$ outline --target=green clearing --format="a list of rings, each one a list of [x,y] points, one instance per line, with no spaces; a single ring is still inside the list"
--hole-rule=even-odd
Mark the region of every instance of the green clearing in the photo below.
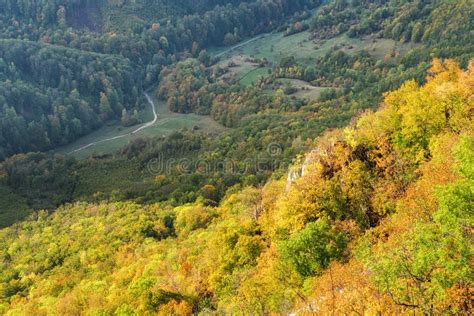
[[[174,113],[168,110],[165,103],[154,98],[156,109],[158,116],[158,120],[154,125],[142,130],[135,134],[130,134],[140,126],[139,125],[125,128],[121,126],[119,122],[112,122],[108,125],[94,132],[83,137],[72,143],[53,151],[54,153],[63,154],[70,154],[76,158],[83,159],[90,157],[92,155],[102,155],[111,154],[124,147],[131,141],[138,138],[145,137],[167,136],[173,132],[183,129],[190,129],[197,128],[202,131],[209,133],[218,133],[226,129],[208,116],[203,116],[195,114],[184,114]],[[148,104],[141,114],[143,121],[146,122],[153,120],[153,115],[151,107]],[[100,143],[77,152],[70,153],[90,143],[94,143],[103,140],[120,135],[125,135],[124,137]]]
[[[216,49],[209,51],[215,55],[222,54],[223,62],[227,62],[236,56],[266,59],[274,63],[287,56],[294,56],[299,62],[308,63],[318,58],[323,56],[334,49],[339,49],[351,54],[364,50],[368,51],[370,54],[379,59],[383,58],[394,50],[404,54],[417,45],[410,43],[402,43],[389,39],[381,39],[368,36],[361,39],[348,37],[346,33],[327,40],[310,40],[310,31],[305,31],[289,36],[284,36],[284,33],[270,33],[235,49]]]
[[[250,85],[256,82],[260,76],[267,74],[268,68],[259,68],[257,64],[248,62],[247,59],[265,59],[275,64],[279,62],[283,57],[294,56],[299,62],[307,65],[313,63],[316,59],[324,56],[332,50],[340,50],[349,54],[353,54],[365,50],[378,59],[382,59],[394,52],[404,54],[416,46],[416,44],[410,43],[402,43],[389,39],[374,38],[373,36],[368,36],[361,39],[348,37],[346,33],[327,40],[312,40],[310,31],[305,31],[289,36],[284,36],[284,32],[276,33],[272,33],[260,36],[229,49],[229,48],[210,49],[211,54],[217,55],[221,57],[220,65],[234,64],[235,66],[230,68],[230,76],[236,76],[241,83],[245,85]]]
[[[16,221],[21,220],[28,216],[32,212],[28,205],[25,199],[12,191],[7,186],[0,184],[0,228],[6,227],[11,225],[15,223]]]

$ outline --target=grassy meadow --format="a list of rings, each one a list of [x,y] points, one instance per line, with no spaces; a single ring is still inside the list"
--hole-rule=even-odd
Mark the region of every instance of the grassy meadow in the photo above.
[[[79,159],[83,159],[95,155],[100,155],[111,154],[124,147],[131,141],[137,138],[161,136],[166,136],[177,130],[196,128],[209,133],[218,133],[226,129],[213,120],[208,116],[203,116],[195,114],[184,114],[174,113],[168,110],[165,103],[154,99],[158,116],[158,120],[154,125],[142,130],[135,134],[130,134],[140,126],[138,125],[124,128],[120,123],[116,121],[94,132],[83,137],[72,143],[55,150],[56,153],[63,154],[70,154]],[[141,115],[143,123],[153,120],[153,115],[151,107],[147,104]],[[90,143],[96,142],[120,135],[125,135],[124,137],[108,141],[103,142],[80,151],[72,152]]]
[[[394,52],[404,54],[417,45],[412,43],[405,44],[389,39],[381,39],[368,36],[362,39],[348,37],[346,33],[327,40],[319,40],[311,39],[311,31],[305,31],[289,36],[285,36],[283,32],[267,34],[263,36],[260,36],[244,45],[236,45],[234,49],[225,48],[212,49],[210,52],[221,57],[220,65],[225,65],[234,64],[230,69],[230,73],[238,78],[243,85],[252,85],[261,77],[267,75],[270,67],[259,67],[259,64],[248,62],[252,59],[264,59],[268,61],[272,64],[278,63],[283,57],[294,56],[299,63],[309,64],[333,50],[340,50],[350,54],[354,54],[360,51],[365,50],[378,59],[382,59]]]

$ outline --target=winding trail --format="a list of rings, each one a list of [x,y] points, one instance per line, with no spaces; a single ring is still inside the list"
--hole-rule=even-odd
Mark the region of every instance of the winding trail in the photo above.
[[[127,136],[135,134],[143,130],[152,126],[157,122],[158,118],[158,114],[157,114],[155,105],[153,101],[146,91],[144,94],[149,104],[151,105],[154,117],[152,121],[146,123],[132,132],[105,139],[95,142],[90,143],[79,148],[68,153],[68,155],[76,153],[86,149],[93,146],[110,141],[126,137]]]
[[[158,116],[156,110],[155,105],[153,101],[146,91],[144,94],[146,98],[150,105],[151,105],[154,117],[154,119],[150,122],[147,123],[141,127],[131,132],[131,134],[135,134],[141,131],[142,130],[147,128],[155,124],[158,118]]]

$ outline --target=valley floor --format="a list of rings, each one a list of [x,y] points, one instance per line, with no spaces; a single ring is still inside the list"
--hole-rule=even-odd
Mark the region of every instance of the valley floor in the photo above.
[[[195,114],[182,114],[169,111],[166,106],[165,102],[157,100],[151,93],[149,101],[153,102],[153,107],[148,106],[141,112],[142,120],[151,122],[138,126],[124,127],[117,121],[109,123],[109,125],[98,130],[54,151],[55,153],[71,155],[76,158],[83,159],[95,155],[103,155],[112,154],[126,145],[131,141],[138,138],[145,137],[167,136],[173,132],[185,129],[191,130],[197,129],[211,133],[218,133],[226,129],[208,116],[203,116]]]

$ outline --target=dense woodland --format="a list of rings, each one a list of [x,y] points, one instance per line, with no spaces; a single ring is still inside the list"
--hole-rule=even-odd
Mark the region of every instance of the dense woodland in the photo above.
[[[348,31],[348,35],[352,37],[377,33],[381,36],[398,40],[405,42],[409,41],[436,44],[440,44],[440,39],[449,39],[449,47],[457,46],[472,36],[472,4],[470,0],[451,1],[433,0],[397,1],[393,0],[383,1],[369,1],[363,0],[351,1],[342,0],[338,1],[332,1],[320,9],[311,23],[314,36],[323,37],[330,37]],[[462,21],[466,22],[458,25],[444,22],[452,20]]]
[[[472,309],[473,280],[472,257],[474,158],[474,6],[471,0],[388,1],[344,0],[212,0],[184,1],[112,0],[97,1],[79,0],[27,1],[0,0],[0,261],[0,315],[91,314],[110,315],[271,314],[469,314]],[[221,62],[211,48],[235,45],[245,39],[274,30],[289,38],[305,31],[317,47],[336,37],[369,41],[390,40],[410,48],[403,52],[395,48],[382,57],[367,48],[353,51],[339,42],[318,57],[303,59],[281,55],[278,61],[251,58],[266,73],[247,86],[231,75],[234,65]],[[221,128],[213,132],[195,127],[152,137],[138,137],[115,153],[93,155],[83,160],[47,152],[107,125],[120,124],[127,126],[139,123],[145,105],[144,90],[163,102],[173,115],[192,113],[212,118]],[[299,80],[322,91],[313,99],[298,97],[291,86],[278,86],[281,79]]]
[[[261,188],[236,186],[228,191],[218,206],[206,206],[203,200],[173,208],[156,204],[144,207],[130,202],[66,205],[50,215],[44,212],[1,232],[2,248],[2,300],[4,310],[22,314],[56,313],[71,314],[82,312],[112,314],[127,314],[157,312],[164,315],[206,312],[263,314],[273,312],[310,311],[322,313],[467,313],[470,309],[472,246],[469,241],[472,237],[473,165],[474,148],[472,124],[474,62],[464,71],[452,60],[435,60],[428,73],[427,84],[420,86],[409,80],[399,89],[387,94],[379,111],[366,113],[346,128],[332,131],[318,139],[313,151],[291,169],[296,178],[276,177]]]
[[[118,57],[87,53],[71,49],[46,45],[28,41],[10,40],[1,40],[0,45],[1,89],[0,114],[0,160],[15,153],[46,150],[66,143],[90,132],[108,120],[121,115],[123,110],[131,110],[139,108],[141,101],[140,77],[135,73],[134,67],[128,60]]]

